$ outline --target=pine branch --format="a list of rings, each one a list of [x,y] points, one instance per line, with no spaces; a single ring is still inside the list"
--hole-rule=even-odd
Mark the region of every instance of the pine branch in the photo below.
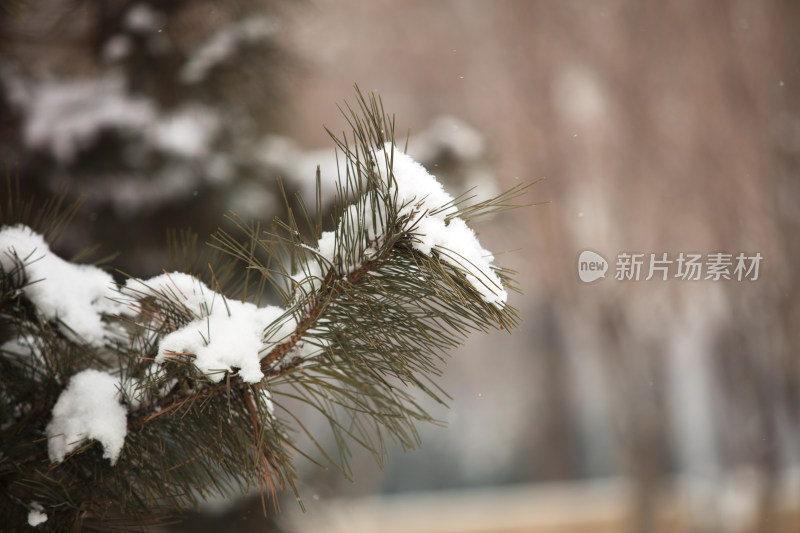
[[[358,269],[348,274],[343,282],[334,286],[332,283],[335,272],[333,268],[329,269],[323,282],[325,289],[320,291],[308,305],[308,310],[304,318],[298,322],[297,327],[289,340],[276,346],[261,361],[262,370],[267,371],[278,361],[295,348],[304,336],[312,327],[323,312],[326,305],[332,300],[347,297],[346,293],[349,288],[357,284],[364,278],[376,269],[391,251],[390,249],[384,257],[371,260]]]
[[[355,442],[382,460],[387,436],[409,449],[419,445],[418,422],[435,423],[416,398],[420,392],[444,404],[448,396],[435,384],[443,360],[472,332],[516,327],[517,311],[506,302],[506,288],[514,289],[512,272],[496,267],[465,222],[512,207],[526,187],[517,187],[496,198],[471,204],[469,197],[451,198],[424,169],[396,149],[393,138],[394,118],[386,115],[378,98],[357,92],[357,109],[343,108],[353,133],[333,138],[344,161],[330,230],[323,232],[319,191],[314,215],[299,201],[299,216],[287,205],[287,219],[274,221],[268,233],[232,214],[229,219],[247,237],[241,240],[221,229],[213,238],[210,251],[199,251],[196,236],[188,232],[170,234],[174,265],[190,275],[172,271],[148,280],[129,279],[99,315],[105,327],[103,341],[88,345],[65,323],[59,325],[42,314],[26,285],[31,266],[24,258],[3,263],[0,316],[7,318],[17,339],[31,335],[44,359],[0,357],[2,376],[22,376],[22,386],[0,395],[0,417],[12,429],[0,429],[0,443],[7,447],[16,439],[26,444],[8,451],[9,465],[0,467],[0,490],[12,503],[0,509],[20,518],[20,506],[43,505],[55,530],[66,524],[121,523],[133,516],[178,513],[212,495],[261,490],[264,506],[282,490],[296,491],[293,455],[331,464],[350,478],[348,447]],[[106,403],[125,406],[123,444],[88,421],[86,433],[70,437],[52,433],[60,412],[83,400],[78,378],[107,385],[110,375],[86,370],[104,365],[113,367],[115,387]],[[290,403],[302,402],[328,420],[335,453],[295,411]],[[40,385],[48,392],[31,404],[30,413],[11,417],[5,395],[16,401]],[[61,228],[63,206],[55,203],[44,226]],[[282,300],[282,307],[258,306],[269,289]],[[305,434],[317,451],[300,450],[293,433]],[[67,364],[57,355],[66,351],[72,358]],[[100,417],[110,416],[94,403]]]

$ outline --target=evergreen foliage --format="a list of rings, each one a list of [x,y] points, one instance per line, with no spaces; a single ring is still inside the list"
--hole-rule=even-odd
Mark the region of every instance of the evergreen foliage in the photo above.
[[[47,517],[40,530],[134,529],[172,518],[217,494],[232,495],[260,488],[266,513],[268,500],[284,490],[297,492],[294,462],[299,455],[351,475],[348,461],[350,445],[361,445],[381,460],[388,438],[408,449],[418,446],[417,423],[434,421],[416,400],[421,392],[444,404],[448,397],[435,383],[447,354],[472,332],[515,328],[518,318],[513,306],[486,301],[466,265],[454,259],[459,251],[436,248],[429,254],[418,251],[419,221],[399,199],[393,169],[394,147],[394,119],[385,113],[378,98],[358,94],[356,109],[345,109],[353,134],[334,138],[348,170],[341,176],[332,225],[333,248],[322,249],[324,223],[318,193],[315,214],[303,204],[266,230],[230,214],[239,233],[219,231],[203,251],[189,232],[169,234],[174,267],[197,278],[197,286],[214,289],[198,305],[173,273],[161,281],[131,280],[117,288],[116,300],[124,311],[104,317],[107,334],[102,347],[84,343],[52,320],[46,320],[26,296],[25,287],[38,282],[26,273],[35,256],[13,256],[13,267],[0,271],[0,514],[7,523],[21,528],[39,508]],[[75,374],[90,367],[106,371],[118,378],[120,402],[127,407],[127,436],[117,461],[109,461],[100,442],[86,439],[61,462],[50,461],[46,431],[54,406]],[[194,362],[199,355],[174,351],[165,354],[161,344],[168,335],[198,321],[208,322],[208,332],[200,332],[207,346],[215,339],[210,322],[221,312],[232,320],[243,301],[261,305],[268,296],[280,298],[281,310],[274,321],[263,325],[259,367],[265,378],[255,381],[243,378],[236,367],[203,373]],[[8,203],[0,213],[3,226],[25,223],[52,243],[75,210],[56,198],[36,213],[9,186]],[[525,187],[517,187],[491,200],[474,203],[472,198],[461,198],[433,210],[469,221],[512,206]],[[305,426],[295,407],[305,404],[328,419],[337,449],[327,449]],[[498,268],[494,272],[505,288],[515,288],[511,272]],[[302,449],[296,444],[304,433],[317,449]]]

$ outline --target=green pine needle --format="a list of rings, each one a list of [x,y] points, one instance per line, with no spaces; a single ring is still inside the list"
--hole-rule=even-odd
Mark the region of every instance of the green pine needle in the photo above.
[[[234,371],[218,382],[197,370],[190,354],[176,354],[160,365],[153,365],[162,337],[201,317],[177,290],[152,291],[143,286],[120,295],[138,310],[135,317],[105,317],[117,332],[101,350],[67,339],[58,327],[43,319],[19,291],[24,283],[24,258],[0,280],[0,317],[4,340],[29,339],[42,361],[0,351],[0,450],[0,515],[23,525],[31,501],[39,502],[48,514],[47,528],[64,531],[91,526],[121,529],[173,518],[218,494],[229,495],[261,490],[264,503],[285,489],[297,495],[295,457],[300,456],[353,477],[349,462],[351,445],[365,447],[382,464],[390,439],[408,450],[420,446],[418,423],[438,423],[420,406],[420,394],[443,404],[450,398],[435,384],[448,353],[475,331],[512,330],[520,320],[513,306],[486,303],[467,278],[467,273],[442,257],[457,252],[439,249],[427,256],[414,248],[418,228],[402,215],[391,170],[393,153],[387,160],[376,161],[375,151],[394,140],[394,117],[386,114],[379,98],[356,90],[356,105],[341,108],[352,130],[348,135],[331,136],[344,162],[330,227],[335,231],[335,253],[331,259],[317,250],[324,223],[318,170],[314,214],[300,198],[283,220],[275,220],[268,229],[230,214],[231,229],[218,231],[205,248],[189,230],[168,233],[172,268],[196,276],[230,301],[279,302],[287,311],[273,324],[264,324],[264,338],[272,338],[284,323],[297,324],[289,335],[260,354],[264,379],[258,384],[244,382]],[[43,431],[55,402],[71,376],[81,369],[112,367],[120,380],[120,398],[129,407],[128,432],[122,453],[115,466],[103,459],[100,445],[89,440],[59,464],[50,463]],[[26,221],[49,238],[56,239],[76,209],[57,198],[37,212],[12,194],[0,217],[4,223]],[[490,200],[475,202],[468,194],[454,200],[459,216],[469,221],[521,206],[515,202],[530,188],[522,184]],[[297,412],[302,404],[327,421],[331,433],[324,438]],[[505,287],[514,290],[513,271],[495,268]],[[300,441],[309,442],[312,449],[300,449]]]

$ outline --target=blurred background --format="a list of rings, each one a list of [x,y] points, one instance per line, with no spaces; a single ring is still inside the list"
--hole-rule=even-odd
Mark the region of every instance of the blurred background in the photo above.
[[[191,227],[205,239],[228,211],[268,221],[283,210],[275,179],[309,198],[317,163],[327,184],[336,176],[335,156],[323,125],[338,133],[347,129],[336,105],[354,98],[353,84],[380,94],[387,110],[396,114],[398,139],[409,135],[409,151],[456,194],[473,187],[481,197],[542,177],[526,201],[549,203],[500,215],[477,229],[499,263],[517,270],[524,294],[511,296],[524,321],[517,332],[471,337],[446,367],[442,385],[453,397],[450,409],[430,408],[448,427],[421,427],[422,448],[409,454],[393,449],[381,470],[367,454],[354,457],[355,482],[301,461],[301,490],[308,512],[301,513],[293,498],[283,498],[281,513],[263,517],[258,497],[208,505],[194,520],[168,531],[399,532],[800,532],[800,292],[797,275],[800,256],[800,3],[793,1],[438,1],[328,0],[152,1],[10,0],[0,6],[0,161],[25,191],[45,196],[66,186],[70,195],[87,197],[82,213],[55,249],[68,258],[94,242],[119,255],[114,264],[136,277],[154,275],[167,265],[166,230]],[[762,255],[758,279],[693,281],[656,276],[646,281],[647,261],[639,281],[614,280],[616,258],[623,252],[677,258],[680,253]],[[578,255],[589,248],[610,261],[606,278],[585,284],[578,276]]]

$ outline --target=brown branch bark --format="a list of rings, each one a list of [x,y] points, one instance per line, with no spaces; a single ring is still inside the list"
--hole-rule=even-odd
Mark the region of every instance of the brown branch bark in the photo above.
[[[381,264],[392,250],[390,249],[380,258],[369,261],[356,270],[352,272],[340,283],[334,286],[329,285],[333,278],[333,268],[329,271],[323,284],[323,289],[312,301],[307,315],[299,322],[294,332],[288,340],[274,347],[261,361],[261,371],[267,374],[271,366],[296,347],[304,335],[313,325],[319,317],[328,301],[339,296],[351,286],[356,284],[370,272]]]

